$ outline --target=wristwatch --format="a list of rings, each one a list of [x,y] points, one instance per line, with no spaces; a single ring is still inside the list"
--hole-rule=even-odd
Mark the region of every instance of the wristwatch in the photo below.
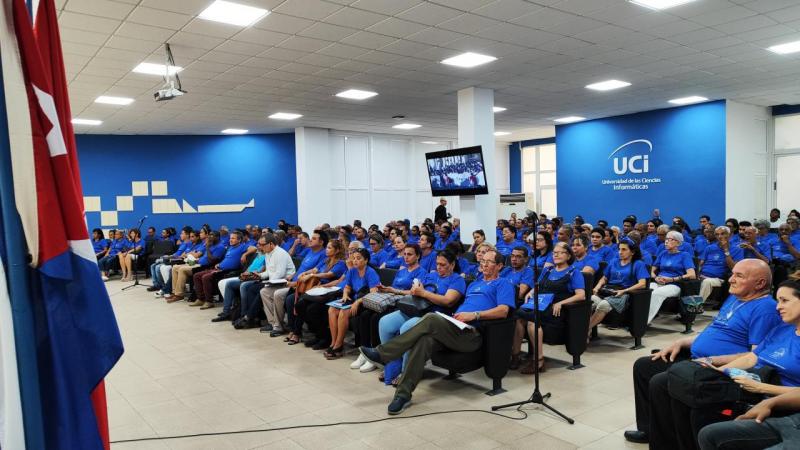
[[[481,320],[480,319],[480,312],[476,311],[475,313],[474,311],[475,317],[475,321]]]

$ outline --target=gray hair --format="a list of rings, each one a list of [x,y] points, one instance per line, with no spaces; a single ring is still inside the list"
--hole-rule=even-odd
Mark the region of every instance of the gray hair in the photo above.
[[[768,221],[764,219],[761,219],[754,221],[754,226],[757,228],[769,228],[770,226]]]
[[[674,231],[669,231],[666,236],[666,237],[674,240],[682,244],[684,240],[682,233],[672,230]]]
[[[669,232],[669,226],[665,224],[664,224],[657,226],[657,233],[662,233],[660,232],[667,233]]]
[[[715,228],[715,232],[723,231],[728,235],[732,234],[731,233],[731,231],[729,227],[725,226],[718,226]]]
[[[354,240],[350,242],[348,248],[354,248],[359,249],[364,248],[364,246],[362,242],[357,240]]]

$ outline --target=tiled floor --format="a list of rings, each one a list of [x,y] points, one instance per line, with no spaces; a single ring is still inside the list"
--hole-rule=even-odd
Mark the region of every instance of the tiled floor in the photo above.
[[[151,437],[380,419],[387,418],[386,409],[394,390],[377,381],[377,372],[363,374],[348,368],[355,355],[335,361],[326,361],[321,354],[301,346],[291,346],[253,330],[234,330],[229,323],[209,323],[220,308],[200,311],[182,302],[169,305],[139,287],[122,292],[123,283],[110,281],[108,287],[126,347],[125,354],[107,379],[111,435],[111,441]],[[583,359],[586,367],[573,372],[565,369],[568,356],[562,347],[545,347],[549,370],[541,376],[542,389],[553,394],[550,404],[576,419],[572,426],[548,412],[528,406],[528,419],[516,421],[480,413],[458,413],[364,424],[113,444],[114,449],[217,449],[430,448],[482,448],[603,449],[646,448],[626,442],[621,434],[635,423],[630,370],[634,359],[679,337],[681,325],[669,318],[659,318],[644,340],[647,348],[635,352],[626,348],[632,344],[626,332],[601,329],[601,340],[593,342]],[[508,392],[493,398],[482,394],[491,383],[480,370],[453,381],[442,380],[443,371],[433,367],[414,394],[413,403],[404,416],[457,409],[489,410],[492,405],[521,400],[531,395],[532,377],[513,372],[503,380]],[[701,317],[696,328],[701,329],[709,320]]]

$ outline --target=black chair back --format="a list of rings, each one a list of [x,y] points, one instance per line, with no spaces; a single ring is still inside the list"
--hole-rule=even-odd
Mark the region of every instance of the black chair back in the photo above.
[[[378,274],[380,278],[380,281],[383,286],[391,286],[395,277],[397,270],[396,269],[382,268],[378,270]]]
[[[303,258],[296,257],[292,257],[292,260],[296,270],[299,269],[300,265],[302,264]]]

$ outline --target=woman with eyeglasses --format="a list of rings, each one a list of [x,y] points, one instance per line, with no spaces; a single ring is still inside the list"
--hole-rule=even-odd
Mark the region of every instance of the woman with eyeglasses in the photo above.
[[[553,257],[552,252],[554,247],[551,235],[544,231],[536,232],[535,238],[533,255],[529,263],[530,266],[536,265],[539,274],[546,267],[553,265]]]
[[[654,281],[649,285],[652,290],[648,320],[648,324],[654,319],[663,303],[667,298],[680,296],[681,288],[675,283],[683,280],[696,279],[696,274],[692,257],[689,253],[680,251],[680,247],[683,243],[683,234],[677,231],[669,231],[666,235],[664,243],[664,250],[659,253],[651,269],[651,277]]]
[[[479,263],[472,263],[468,261],[464,257],[460,257],[457,259],[461,277],[469,279],[478,279],[482,277],[482,271]],[[475,253],[476,261],[480,261],[485,253],[496,248],[491,244],[484,242],[477,247]]]
[[[537,284],[539,303],[541,311],[531,312],[530,317],[534,320],[540,320],[539,333],[536,337],[538,352],[538,362],[531,358],[520,370],[521,374],[534,374],[534,364],[537,364],[540,372],[545,370],[543,350],[543,337],[545,332],[563,336],[566,331],[565,315],[562,310],[565,305],[586,300],[584,279],[582,273],[572,266],[574,255],[570,246],[564,242],[559,242],[554,247],[552,253],[553,265],[546,267],[540,275]],[[526,321],[528,336],[534,337],[535,327],[533,322],[526,319],[518,320],[513,343],[511,365],[519,367],[520,361],[520,348]],[[526,302],[533,302],[532,291],[526,297]],[[529,315],[524,312],[523,316]]]
[[[404,264],[396,273],[391,286],[378,285],[379,292],[401,295],[410,295],[410,290],[415,282],[423,281],[427,273],[419,264],[421,253],[419,246],[415,244],[410,244],[405,246],[402,252]],[[362,307],[361,310],[354,319],[356,331],[356,341],[359,346],[377,347],[380,343],[379,322],[383,314]],[[375,370],[376,366],[360,356],[356,361],[351,364],[351,369],[358,369],[363,373]]]

